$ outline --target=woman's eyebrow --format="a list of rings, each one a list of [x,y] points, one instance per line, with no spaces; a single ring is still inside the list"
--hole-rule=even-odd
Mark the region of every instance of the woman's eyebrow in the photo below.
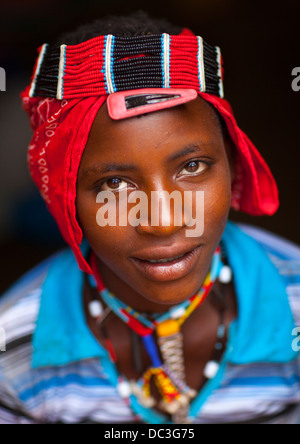
[[[138,169],[135,165],[126,163],[122,163],[122,164],[115,162],[101,162],[101,164],[97,163],[91,166],[84,169],[81,174],[83,176],[91,175],[96,174],[103,174],[114,171],[130,171]]]
[[[171,161],[173,161],[179,158],[192,153],[199,153],[199,150],[201,153],[201,147],[203,147],[203,143],[193,143],[188,145],[187,145],[181,150],[171,155],[168,160]]]

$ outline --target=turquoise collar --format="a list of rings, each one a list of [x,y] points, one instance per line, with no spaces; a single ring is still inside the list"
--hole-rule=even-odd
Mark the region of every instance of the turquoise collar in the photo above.
[[[245,364],[261,362],[289,362],[297,357],[291,346],[291,335],[294,325],[292,314],[287,297],[284,283],[277,270],[270,260],[263,248],[254,240],[239,229],[235,224],[228,222],[223,237],[223,242],[233,273],[238,302],[238,317],[231,326],[230,348],[226,354],[226,361],[235,364]],[[67,250],[53,260],[42,288],[41,304],[33,340],[33,367],[58,366],[85,359],[107,357],[107,352],[97,341],[93,336],[86,323],[84,314],[82,293],[83,285],[83,274],[78,268],[77,263],[70,250]],[[83,253],[87,251],[88,246],[84,244]]]

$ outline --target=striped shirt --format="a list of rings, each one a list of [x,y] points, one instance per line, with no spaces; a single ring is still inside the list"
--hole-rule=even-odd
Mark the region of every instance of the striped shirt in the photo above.
[[[168,419],[154,410],[142,407],[132,394],[129,399],[122,398],[118,390],[120,375],[106,352],[91,334],[84,317],[81,292],[83,277],[71,252],[67,250],[53,256],[30,272],[14,285],[0,300],[0,424],[39,423],[102,423],[109,424],[132,423],[146,423],[159,424],[168,423]],[[300,341],[300,248],[285,240],[258,228],[228,223],[223,238],[227,256],[233,272],[238,302],[238,317],[230,326],[228,344],[216,376],[203,387],[191,404],[189,413],[193,423],[278,423],[291,424],[300,423],[300,361],[299,357]]]

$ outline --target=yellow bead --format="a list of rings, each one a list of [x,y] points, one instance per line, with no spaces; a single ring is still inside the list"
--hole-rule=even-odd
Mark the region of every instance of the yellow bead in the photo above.
[[[157,335],[160,337],[169,336],[178,333],[180,330],[180,326],[177,320],[171,319],[169,319],[158,324],[156,328]]]
[[[211,277],[210,272],[209,272],[204,281],[203,286],[204,287],[206,287],[211,281]]]

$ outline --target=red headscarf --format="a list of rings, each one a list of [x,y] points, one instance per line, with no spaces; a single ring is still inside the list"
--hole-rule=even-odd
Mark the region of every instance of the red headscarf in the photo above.
[[[21,95],[24,108],[30,118],[31,126],[34,132],[28,151],[28,161],[31,174],[59,228],[66,242],[70,245],[77,259],[80,269],[88,273],[92,273],[91,269],[80,250],[83,234],[76,217],[76,183],[79,166],[92,124],[98,111],[106,100],[107,95],[75,99],[59,100],[53,98],[29,97],[29,85]],[[236,148],[236,174],[232,188],[232,208],[254,215],[272,215],[277,209],[279,204],[276,183],[267,165],[255,147],[243,132],[238,127],[229,103],[225,100],[213,95],[205,93],[198,93],[202,98],[213,105],[225,122],[230,136]]]

